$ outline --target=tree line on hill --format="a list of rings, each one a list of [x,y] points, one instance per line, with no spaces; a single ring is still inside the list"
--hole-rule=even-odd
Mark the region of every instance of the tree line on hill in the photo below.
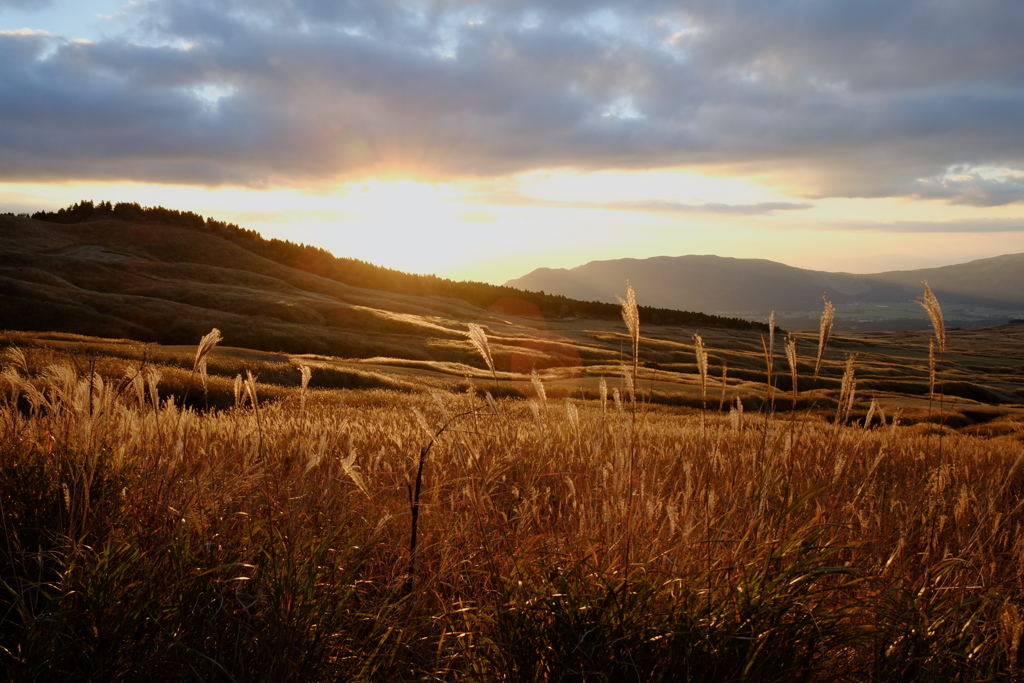
[[[502,305],[504,301],[529,302],[542,317],[549,319],[583,318],[613,320],[621,316],[619,305],[595,301],[582,301],[555,294],[525,291],[509,287],[470,281],[455,281],[433,275],[411,274],[351,258],[339,257],[324,249],[285,240],[264,238],[258,232],[191,212],[159,207],[143,207],[136,203],[95,202],[86,200],[54,212],[39,211],[31,215],[32,219],[64,224],[113,219],[125,221],[164,224],[213,234],[272,261],[350,285],[402,294],[456,298],[484,309]],[[767,325],[738,318],[728,318],[696,312],[639,306],[642,323],[657,325],[724,327],[767,330]],[[523,314],[523,308],[506,312]]]

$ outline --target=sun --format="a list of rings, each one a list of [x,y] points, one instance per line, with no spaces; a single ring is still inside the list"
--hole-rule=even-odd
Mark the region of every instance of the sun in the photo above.
[[[369,180],[346,186],[339,199],[347,212],[357,214],[373,224],[412,225],[439,220],[452,221],[458,211],[452,204],[458,193],[451,185],[418,182],[409,180]]]

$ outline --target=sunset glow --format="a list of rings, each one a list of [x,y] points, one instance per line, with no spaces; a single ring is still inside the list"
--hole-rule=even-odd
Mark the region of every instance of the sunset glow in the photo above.
[[[1012,29],[1023,21],[1008,3],[972,13],[955,2],[939,11],[924,2],[905,7],[901,32],[881,35],[857,21],[857,9],[715,8],[684,3],[676,9],[585,2],[571,8],[489,3],[380,2],[374,11],[279,1],[257,10],[231,4],[202,10],[194,3],[55,0],[51,3],[0,2],[0,91],[13,93],[0,102],[0,212],[50,211],[83,199],[132,202],[186,210],[394,268],[499,283],[539,267],[570,267],[598,259],[698,253],[765,258],[810,268],[862,272],[952,263],[1024,250],[1024,148],[1020,145],[1021,84],[1011,76],[1023,57]],[[871,45],[882,40],[891,53],[881,69]]]

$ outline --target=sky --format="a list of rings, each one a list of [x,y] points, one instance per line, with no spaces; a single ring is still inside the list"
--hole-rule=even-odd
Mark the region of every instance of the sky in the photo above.
[[[0,213],[51,210],[83,199],[125,201],[191,211],[392,268],[499,283],[541,267],[571,267],[599,259],[694,254],[766,258],[806,268],[866,272],[924,267],[1024,251],[1024,1],[1017,0],[491,0],[136,0],[0,0]]]

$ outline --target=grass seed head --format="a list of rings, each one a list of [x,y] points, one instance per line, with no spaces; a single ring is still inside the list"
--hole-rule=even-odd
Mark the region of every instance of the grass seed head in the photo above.
[[[927,282],[927,281],[922,282],[924,289],[924,295],[917,301],[924,309],[929,317],[934,330],[935,339],[938,344],[940,354],[944,354],[946,346],[946,334],[944,326],[943,315],[938,301]]]
[[[300,410],[304,413],[305,411],[307,390],[311,377],[312,372],[310,367],[306,365],[300,365],[299,369],[301,377],[300,396],[300,404],[301,406]]]
[[[818,378],[826,346],[833,327],[835,308],[831,302],[823,294],[823,312],[820,319],[818,348],[815,366],[814,378]]]
[[[222,336],[218,328],[213,328],[209,333],[202,338],[198,346],[193,366],[194,370],[198,370],[205,373],[205,357],[211,352],[218,342],[222,341]]]
[[[542,402],[546,402],[547,398],[545,389],[539,376],[535,369],[531,373],[531,381],[538,399]]]
[[[469,329],[468,334],[469,338],[473,345],[481,355],[490,371],[494,374],[495,368],[492,355],[489,346],[486,334],[480,325],[473,323],[469,323],[468,327]]]
[[[620,297],[616,296],[622,308],[622,316],[631,338],[632,346],[632,351],[634,360],[638,358],[640,333],[640,328],[638,308],[634,291],[627,281],[626,296],[625,301]]]
[[[789,335],[785,345],[786,354],[791,373],[794,402],[794,409],[798,394],[798,362],[796,348],[796,339],[791,335]]]
[[[250,370],[246,370],[246,377],[243,384],[246,394],[254,409],[258,407],[258,401],[256,383],[257,378],[254,376]]]
[[[694,337],[696,358],[701,384],[702,399],[706,401],[706,393],[708,369],[708,356],[701,336],[698,332]]]
[[[4,353],[4,357],[5,361],[14,367],[19,369],[24,372],[28,373],[28,366],[26,358],[21,348],[12,346],[6,349]]]
[[[846,364],[840,390],[839,405],[839,409],[841,416],[841,421],[845,422],[848,418],[854,404],[856,387],[854,364],[856,358],[856,354],[849,354],[847,358]]]

